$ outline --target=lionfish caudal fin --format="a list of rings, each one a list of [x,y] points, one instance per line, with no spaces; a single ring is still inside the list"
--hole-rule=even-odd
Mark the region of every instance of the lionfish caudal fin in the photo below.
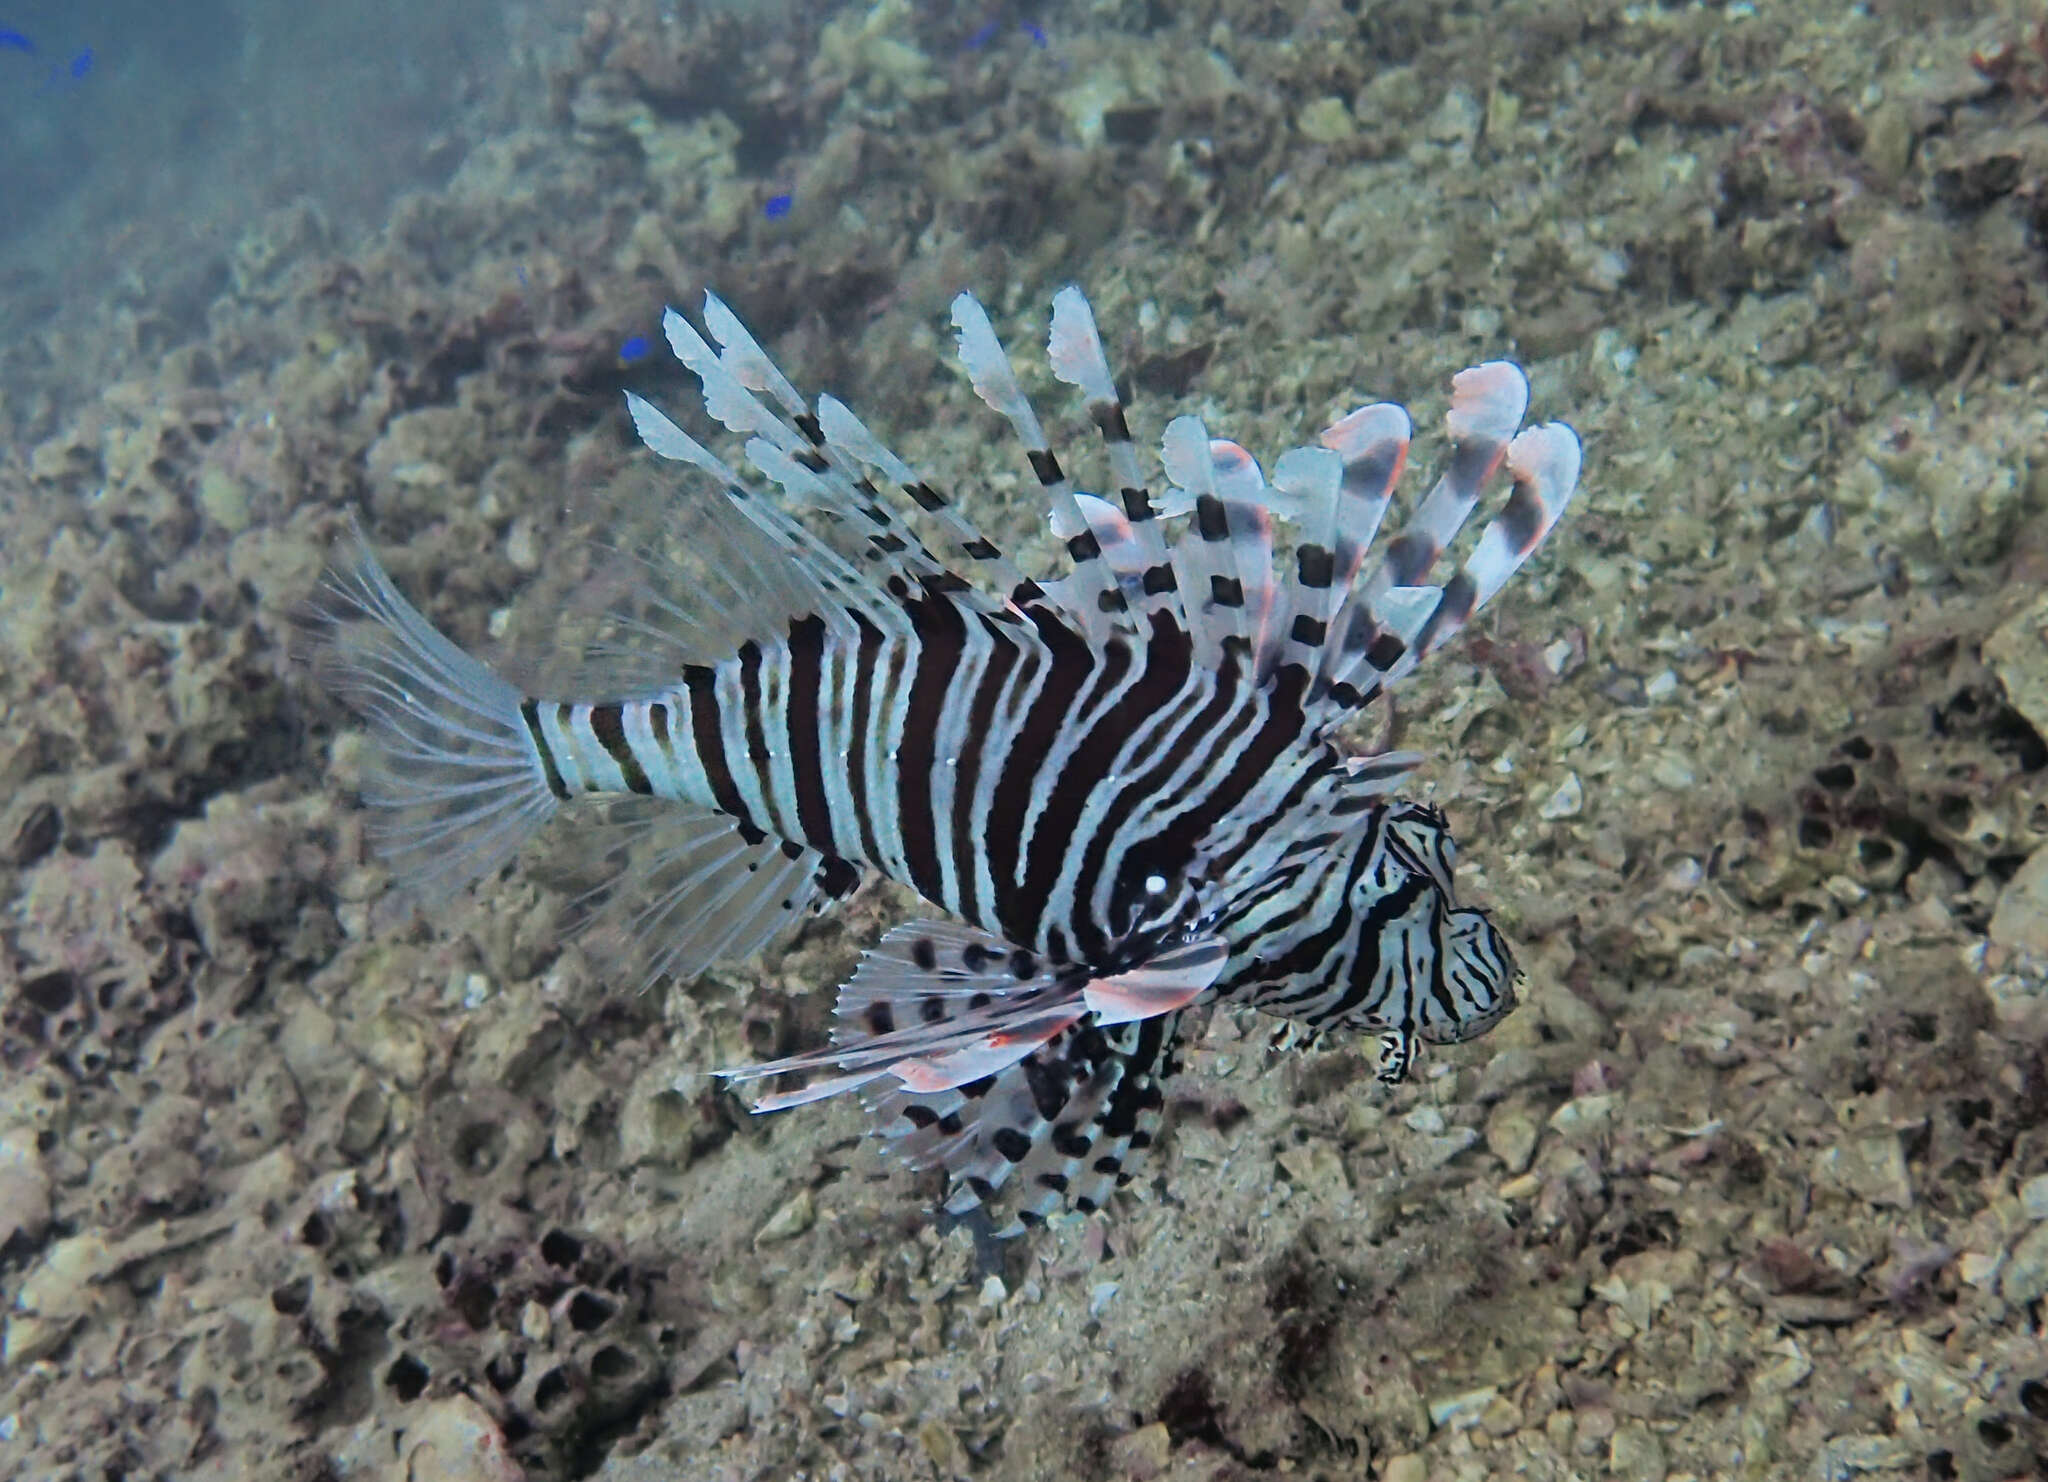
[[[789,1058],[717,1072],[732,1081],[799,1075],[804,1084],[757,1098],[755,1112],[777,1111],[858,1089],[899,1156],[914,1169],[943,1168],[949,1176],[948,1211],[961,1215],[1003,1193],[1017,1219],[1001,1233],[1012,1234],[1067,1204],[1084,1212],[1100,1207],[1111,1190],[1129,1180],[1132,1155],[1150,1146],[1163,1102],[1157,1083],[1170,1072],[1179,1014],[1212,985],[1228,954],[1220,939],[1199,938],[1168,947],[1138,967],[1105,977],[1045,963],[984,933],[946,922],[916,921],[893,928],[863,960],[838,997],[832,1045]]]
[[[503,864],[554,812],[559,802],[532,747],[522,692],[444,637],[401,595],[353,524],[305,619],[306,658],[318,683],[347,702],[368,724],[373,740],[360,789],[372,812],[369,831],[375,847],[419,902],[431,904]]]
[[[502,866],[564,805],[601,810],[577,841],[610,864],[610,879],[579,904],[579,926],[598,951],[642,984],[664,973],[692,977],[714,961],[758,950],[797,912],[848,893],[859,878],[843,863],[737,826],[730,817],[676,803],[642,798],[572,803],[534,740],[543,706],[442,635],[403,597],[358,532],[352,530],[307,614],[305,655],[318,682],[344,700],[366,723],[370,734],[360,792],[371,813],[368,834],[406,900],[427,908]],[[746,605],[764,594],[790,601],[742,523],[712,544],[725,558],[694,580],[711,601],[696,608],[691,630],[646,631],[671,666],[703,638],[694,628],[722,620],[744,631]],[[749,597],[739,584],[759,580]]]

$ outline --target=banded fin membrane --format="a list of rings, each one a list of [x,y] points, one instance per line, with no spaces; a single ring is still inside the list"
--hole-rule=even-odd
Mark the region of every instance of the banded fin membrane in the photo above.
[[[1149,1066],[1184,1010],[1213,984],[1228,954],[1220,939],[1201,938],[1169,947],[1135,968],[1107,976],[1042,961],[983,932],[947,922],[916,921],[893,928],[864,958],[836,1004],[833,1044],[815,1051],[716,1073],[732,1081],[796,1075],[815,1077],[799,1087],[757,1098],[755,1112],[778,1111],[860,1088],[883,1119],[883,1133],[910,1167],[946,1169],[952,1180],[947,1209],[960,1214],[991,1197],[1028,1163],[1021,1212],[1044,1215],[1079,1181],[1092,1208],[1117,1180],[1105,1159],[1120,1156],[1158,1107],[1151,1095],[1138,1095],[1131,1057],[1142,1051]],[[1117,1146],[1095,1154],[1102,1167],[1069,1166],[1107,1135]]]
[[[1047,499],[1055,532],[1063,541],[1072,565],[1068,575],[1042,585],[1045,597],[1071,617],[1090,642],[1103,643],[1114,633],[1134,633],[1135,621],[1116,575],[1105,560],[1073,487],[1032,406],[1016,380],[1015,373],[981,303],[963,291],[952,302],[952,312],[960,358],[977,396],[1010,424]]]
[[[1561,514],[1577,484],[1581,449],[1576,433],[1560,422],[1516,432],[1528,403],[1527,377],[1513,364],[1497,360],[1466,369],[1453,378],[1453,397],[1445,422],[1453,444],[1448,466],[1397,536],[1387,543],[1376,566],[1346,598],[1324,653],[1316,692],[1343,711],[1356,710],[1454,636],[1533,551]],[[1455,537],[1504,463],[1515,486],[1506,507],[1482,534],[1472,557],[1444,588],[1424,585],[1424,578]],[[1361,464],[1390,462],[1358,446]],[[1364,444],[1360,428],[1338,440]]]

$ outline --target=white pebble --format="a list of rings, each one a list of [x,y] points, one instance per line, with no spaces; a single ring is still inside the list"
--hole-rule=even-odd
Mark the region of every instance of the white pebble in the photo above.
[[[1539,811],[1543,818],[1553,820],[1575,817],[1581,813],[1583,806],[1583,786],[1577,774],[1573,772],[1566,774],[1565,780],[1543,804]]]

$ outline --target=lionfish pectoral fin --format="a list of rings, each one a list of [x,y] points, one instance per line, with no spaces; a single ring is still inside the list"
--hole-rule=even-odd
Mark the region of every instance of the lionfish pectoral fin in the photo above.
[[[810,1102],[885,1076],[927,1095],[1001,1072],[1065,1030],[1088,1011],[1072,969],[1056,970],[993,936],[948,922],[914,921],[894,927],[864,958],[837,998],[833,1044],[814,1051],[715,1073],[733,1081],[837,1071],[830,1079],[761,1098],[753,1109],[768,1112]]]
[[[996,1234],[1010,1238],[1065,1208],[1087,1215],[1105,1207],[1114,1192],[1132,1181],[1144,1155],[1156,1139],[1165,1109],[1161,1083],[1175,1071],[1180,1012],[1172,1011],[1108,1027],[1084,1019],[995,1077],[928,1098],[903,1090],[879,1099],[875,1108],[899,1155],[914,1168],[944,1167],[950,1177],[946,1210],[957,1217],[999,1199],[1013,1216]]]
[[[1200,938],[1177,945],[1127,973],[1097,979],[1050,965],[985,933],[947,922],[915,921],[894,928],[867,954],[838,997],[833,1044],[801,1055],[716,1072],[731,1081],[791,1075],[807,1077],[805,1084],[757,1098],[753,1110],[768,1113],[860,1089],[895,1153],[914,1169],[944,1169],[949,1175],[948,1211],[963,1215],[1007,1187],[1016,1189],[1016,1218],[1001,1234],[1014,1234],[1064,1205],[1088,1213],[1130,1178],[1129,1165],[1154,1139],[1164,1102],[1157,1083],[1172,1072],[1180,1012],[1215,981],[1228,953],[1220,939]]]
[[[607,803],[607,817],[580,833],[579,845],[616,864],[603,882],[579,898],[572,926],[593,954],[643,987],[666,974],[682,981],[698,976],[714,962],[751,955],[807,911],[817,912],[846,897],[862,880],[858,867],[815,850],[749,831],[725,815],[658,798],[631,798]]]
[[[1096,1024],[1106,1026],[1131,1022],[1173,1012],[1188,1006],[1214,983],[1228,956],[1227,944],[1219,938],[1201,936],[1123,973],[1089,981],[1083,995]]]

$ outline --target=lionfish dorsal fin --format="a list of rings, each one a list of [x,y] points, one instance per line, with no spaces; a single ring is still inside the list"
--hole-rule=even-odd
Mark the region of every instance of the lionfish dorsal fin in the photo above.
[[[1116,634],[1136,634],[1135,617],[1060,460],[1022,388],[981,303],[963,291],[951,305],[961,362],[978,397],[1008,421],[1046,498],[1055,531],[1060,533],[1072,567],[1066,576],[1043,584],[1045,597],[1066,614],[1089,640],[1100,644]]]
[[[644,398],[628,391],[629,412],[645,446],[658,457],[697,468],[719,481],[720,491],[706,498],[664,504],[657,529],[641,530],[627,524],[607,532],[610,545],[625,561],[623,589],[607,597],[605,619],[613,632],[582,667],[576,687],[622,694],[671,682],[679,664],[719,662],[747,641],[780,638],[793,618],[813,613],[857,613],[888,632],[904,627],[899,608],[867,574],[759,492]]]
[[[1024,575],[995,543],[989,539],[940,490],[933,480],[893,452],[842,402],[827,393],[817,398],[817,422],[827,450],[848,467],[863,467],[898,490],[944,531],[961,555],[1015,606],[1043,596],[1037,583]]]
[[[1118,580],[1127,603],[1143,622],[1162,612],[1185,627],[1177,576],[1159,519],[1180,511],[1178,505],[1163,501],[1147,477],[1128,424],[1128,409],[1117,387],[1089,303],[1079,288],[1070,284],[1055,294],[1048,344],[1049,363],[1056,378],[1080,390],[1107,452],[1116,489],[1115,499],[1079,496],[1083,512]]]
[[[1382,687],[1413,667],[1418,629],[1403,631],[1402,617],[1412,614],[1417,602],[1410,596],[1394,599],[1400,613],[1385,610],[1385,600],[1394,589],[1418,587],[1465,522],[1503,461],[1528,404],[1528,382],[1519,368],[1508,361],[1493,361],[1461,371],[1454,377],[1446,427],[1453,445],[1445,470],[1401,530],[1381,551],[1379,561],[1349,596],[1325,656],[1318,687],[1346,709],[1368,702]]]
[[[707,414],[746,439],[748,461],[776,485],[796,508],[818,510],[855,535],[858,562],[864,577],[902,599],[917,591],[945,592],[974,607],[988,606],[978,591],[939,560],[881,496],[858,458],[827,436],[820,413],[813,410],[731,310],[713,294],[706,293],[703,313],[709,340],[673,309],[663,319],[668,339],[678,358],[698,377]]]

